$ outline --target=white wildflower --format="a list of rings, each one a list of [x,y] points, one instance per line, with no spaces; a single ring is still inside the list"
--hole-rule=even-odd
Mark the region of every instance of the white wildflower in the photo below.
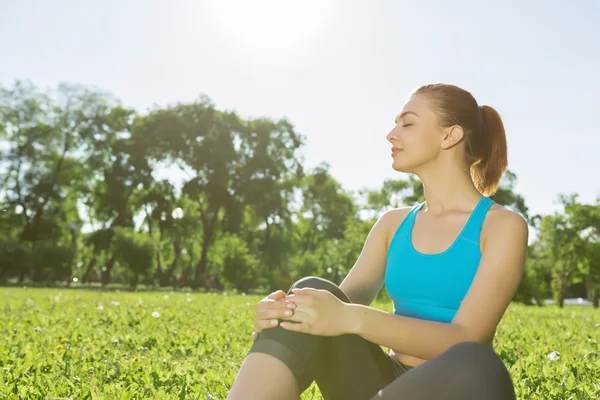
[[[167,300],[168,300],[169,296],[168,295],[164,295],[164,299]]]
[[[152,313],[152,317],[157,318],[161,317],[160,316],[159,312],[155,311],[153,312]]]
[[[111,301],[111,304],[114,306],[118,306],[121,304],[117,301]]]
[[[101,304],[100,304],[97,306],[98,310],[103,311],[104,309],[103,305]]]
[[[42,330],[39,326],[35,328],[34,327],[34,331],[39,332],[43,331]]]
[[[560,357],[560,352],[556,351],[554,351],[549,354],[548,355],[548,359],[551,361],[555,361],[559,359]]]
[[[191,302],[192,300],[192,299],[188,297],[187,300],[187,302]]]

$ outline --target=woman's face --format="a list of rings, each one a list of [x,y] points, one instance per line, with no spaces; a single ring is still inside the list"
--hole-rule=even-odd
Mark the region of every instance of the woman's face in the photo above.
[[[437,117],[424,97],[420,95],[412,95],[396,118],[394,128],[388,133],[387,138],[392,146],[393,169],[401,172],[414,173],[423,165],[436,158],[443,149],[443,144],[445,133],[443,128],[439,125]]]

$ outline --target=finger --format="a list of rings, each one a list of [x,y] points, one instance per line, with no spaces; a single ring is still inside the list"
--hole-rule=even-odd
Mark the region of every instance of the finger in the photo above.
[[[285,297],[285,292],[281,291],[282,290],[278,290],[274,292],[267,296],[267,298],[273,300],[277,300],[281,299]]]
[[[314,320],[313,316],[309,313],[302,310],[296,310],[292,316],[283,319],[286,321],[304,323],[312,323]],[[281,325],[281,323],[285,321],[283,321],[279,324]]]
[[[282,328],[287,330],[292,331],[307,333],[310,333],[310,325],[306,323],[305,323],[304,323],[282,322],[280,325]]]
[[[259,303],[257,308],[262,310],[267,309],[283,309],[287,308],[290,309],[294,309],[295,305],[291,299],[287,299],[283,298],[284,299],[275,300],[267,299],[269,300],[264,300]]]
[[[285,300],[292,302],[296,304],[296,307],[299,307],[301,305],[307,305],[314,304],[315,298],[315,296],[311,294],[306,293],[302,293],[302,294],[287,296]]]
[[[255,329],[260,331],[261,330],[277,327],[279,323],[280,322],[276,319],[272,319],[268,320],[259,320],[255,321]]]
[[[295,288],[291,289],[292,293],[300,295],[312,295],[316,296],[324,292],[328,292],[326,290],[311,288],[305,287],[307,288]]]
[[[258,311],[255,319],[259,320],[276,319],[289,317],[293,315],[293,311],[289,309],[285,308],[286,309],[267,309]]]

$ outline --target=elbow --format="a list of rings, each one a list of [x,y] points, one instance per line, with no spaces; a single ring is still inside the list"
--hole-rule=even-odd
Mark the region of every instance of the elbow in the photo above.
[[[491,338],[487,335],[482,334],[482,332],[477,332],[471,329],[467,329],[466,327],[460,325],[456,325],[457,331],[456,339],[454,345],[463,342],[473,342],[482,344],[487,345],[491,345],[492,340],[493,336]]]

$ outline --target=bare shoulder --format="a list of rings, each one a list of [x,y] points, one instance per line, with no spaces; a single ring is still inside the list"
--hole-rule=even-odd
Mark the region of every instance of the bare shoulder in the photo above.
[[[413,207],[399,207],[401,208],[396,208],[388,210],[382,215],[381,220],[388,226],[392,228],[397,228],[402,222],[408,214]]]
[[[408,207],[403,207],[391,209],[387,211],[381,216],[380,221],[385,227],[388,248],[394,234],[397,230],[413,207]]]
[[[483,243],[490,240],[500,240],[513,239],[517,241],[523,241],[527,242],[529,231],[528,223],[525,218],[518,213],[508,209],[501,205],[495,203],[489,210],[482,229],[482,233]]]

